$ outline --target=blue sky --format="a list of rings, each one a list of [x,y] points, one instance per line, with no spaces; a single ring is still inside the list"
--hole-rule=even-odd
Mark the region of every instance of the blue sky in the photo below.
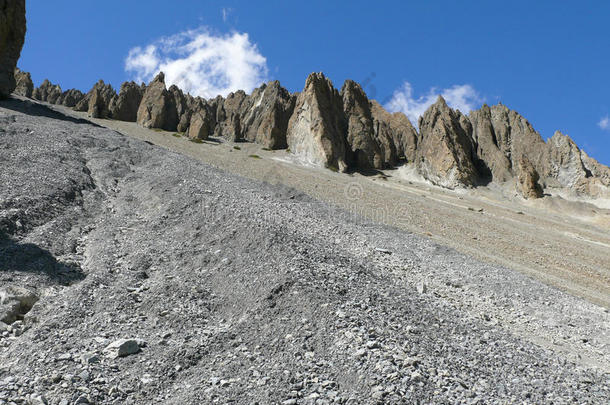
[[[308,73],[322,70],[339,89],[346,78],[362,82],[369,96],[395,108],[405,108],[412,118],[438,93],[444,93],[454,106],[462,109],[500,102],[524,115],[546,139],[557,129],[570,135],[586,152],[603,163],[610,164],[610,121],[603,119],[610,115],[610,51],[610,2],[600,1],[391,1],[375,3],[370,1],[333,2],[327,1],[290,2],[214,1],[107,0],[103,2],[27,0],[28,33],[19,66],[31,73],[37,86],[45,77],[67,89],[74,87],[87,91],[100,77],[118,88],[123,81],[135,78],[148,78],[154,68],[167,67],[176,82],[183,83],[194,93],[229,92],[233,86],[251,87],[262,80],[277,79],[291,91],[301,91]],[[125,68],[130,55],[131,71]]]

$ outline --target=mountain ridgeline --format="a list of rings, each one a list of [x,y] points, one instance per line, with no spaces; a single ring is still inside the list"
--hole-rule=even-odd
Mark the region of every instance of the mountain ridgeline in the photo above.
[[[322,73],[313,73],[307,78],[303,92],[291,94],[276,81],[264,84],[249,95],[240,90],[223,97],[219,96],[208,100],[186,94],[176,86],[166,87],[164,73],[159,73],[149,85],[125,82],[118,92],[101,80],[86,94],[74,89],[66,91],[46,80],[38,88],[34,88],[29,74],[16,69],[16,94],[86,112],[92,117],[136,122],[145,127],[180,132],[192,139],[204,140],[210,137],[221,137],[234,142],[254,142],[270,149],[287,149],[304,161],[338,171],[388,169],[403,164],[412,164],[421,176],[434,184],[447,188],[474,187],[491,183],[514,184],[517,192],[525,198],[541,198],[545,189],[566,189],[577,195],[592,197],[610,197],[610,169],[591,158],[567,136],[557,132],[546,143],[523,116],[503,105],[484,106],[468,115],[449,107],[441,96],[420,118],[417,130],[404,114],[388,112],[374,100],[369,100],[359,83],[347,79],[339,92]]]

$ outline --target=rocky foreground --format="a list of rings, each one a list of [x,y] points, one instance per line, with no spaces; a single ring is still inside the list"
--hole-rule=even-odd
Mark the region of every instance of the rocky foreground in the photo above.
[[[608,311],[541,284],[508,269],[486,265],[415,235],[362,220],[288,188],[261,183],[228,174],[183,156],[58,113],[36,104],[16,99],[0,102],[0,303],[0,402],[41,404],[258,403],[308,404],[349,403],[605,403],[610,401],[608,363]],[[546,349],[539,336],[516,335],[511,324],[519,317],[548,326],[564,351]],[[577,352],[581,344],[597,354],[599,362],[571,361],[565,352]],[[515,314],[523,300],[538,308],[531,314]]]

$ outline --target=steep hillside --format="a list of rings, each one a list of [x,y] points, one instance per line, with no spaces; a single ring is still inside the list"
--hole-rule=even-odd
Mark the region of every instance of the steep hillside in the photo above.
[[[409,233],[367,222],[294,190],[234,176],[181,155],[63,115],[28,101],[11,100],[0,103],[0,233],[0,286],[4,314],[13,314],[0,339],[0,402],[65,404],[234,403],[455,403],[461,401],[478,403],[608,402],[608,312],[504,268],[487,265]],[[525,322],[533,327],[526,335],[519,326]]]

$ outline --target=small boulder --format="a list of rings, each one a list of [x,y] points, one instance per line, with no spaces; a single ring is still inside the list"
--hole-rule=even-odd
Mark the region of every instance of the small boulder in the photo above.
[[[123,357],[138,353],[141,351],[141,347],[145,347],[146,343],[139,339],[119,339],[108,345],[104,350],[104,354],[110,358],[114,358]]]
[[[0,321],[7,324],[11,324],[16,321],[22,319],[24,315],[28,312],[38,300],[37,294],[25,288],[14,286],[8,286],[0,289]]]

